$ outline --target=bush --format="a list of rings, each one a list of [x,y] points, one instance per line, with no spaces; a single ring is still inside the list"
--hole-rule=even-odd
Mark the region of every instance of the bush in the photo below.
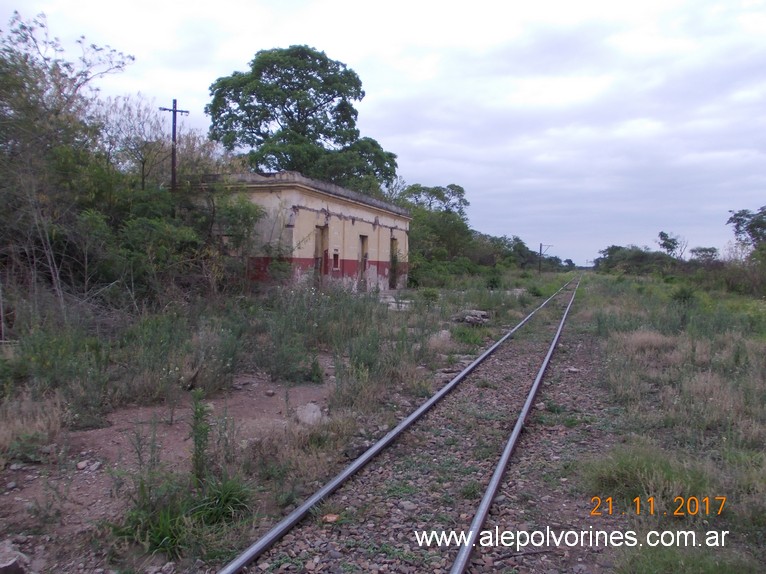
[[[670,297],[673,301],[681,305],[689,305],[695,302],[696,296],[694,289],[688,286],[680,286],[673,290]]]

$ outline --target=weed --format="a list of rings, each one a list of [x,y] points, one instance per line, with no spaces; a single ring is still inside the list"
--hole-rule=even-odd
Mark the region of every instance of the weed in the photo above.
[[[213,435],[210,447],[209,460],[214,466],[215,471],[220,474],[224,474],[226,470],[229,466],[239,462],[241,451],[238,440],[239,433],[238,428],[233,418],[227,415],[226,410],[222,415],[212,420],[211,429]]]
[[[709,492],[712,480],[706,472],[694,466],[680,462],[676,457],[652,444],[637,442],[618,447],[586,466],[586,474],[592,491],[607,492],[626,501],[632,500],[634,497],[648,495],[670,500],[679,492],[690,493]]]
[[[568,428],[573,428],[577,426],[584,421],[575,415],[571,415],[566,417],[563,422],[564,426]]]
[[[481,379],[477,384],[478,389],[479,388],[484,388],[488,389],[497,390],[497,385],[485,379]]]
[[[44,457],[40,449],[51,443],[61,429],[64,418],[63,405],[57,392],[39,400],[34,400],[29,393],[24,393],[15,398],[5,397],[0,404],[0,455],[32,462],[41,462]]]
[[[193,441],[192,464],[192,473],[195,485],[200,488],[208,475],[207,462],[207,452],[210,427],[208,419],[208,407],[202,401],[203,394],[201,389],[195,389],[192,395],[192,411],[191,432],[190,437]]]
[[[58,473],[58,477],[54,478],[47,473],[43,473],[43,496],[34,500],[29,510],[30,514],[36,518],[41,526],[46,526],[55,521],[61,521],[63,517],[64,504],[69,500],[69,493],[74,477],[74,469],[67,459],[67,453],[65,449],[56,453]]]
[[[385,492],[387,496],[394,498],[398,498],[410,496],[417,493],[418,489],[409,483],[401,482],[392,482],[387,485]]]
[[[243,481],[235,477],[224,477],[220,479],[212,479],[207,481],[204,486],[204,492],[198,503],[191,510],[191,515],[206,525],[212,525],[234,521],[249,510],[250,490]]]
[[[499,452],[497,446],[485,441],[480,437],[474,449],[474,454],[478,459],[483,460],[491,460],[497,457]]]
[[[161,552],[174,559],[192,551],[202,551],[207,555],[225,555],[230,554],[231,530],[248,518],[252,487],[238,476],[225,474],[219,478],[209,474],[206,467],[200,469],[195,463],[192,474],[174,473],[164,470],[159,457],[160,448],[156,435],[157,423],[153,420],[149,436],[136,430],[131,439],[137,462],[137,470],[133,472],[120,472],[113,475],[117,494],[126,484],[130,487],[127,493],[131,506],[121,522],[112,526],[115,535],[140,543],[150,552]],[[195,448],[204,453],[207,439],[204,427],[207,423],[207,410],[201,402],[201,390],[195,393],[197,419],[192,425]]]
[[[286,488],[277,493],[276,500],[277,505],[281,508],[284,508],[296,504],[298,500],[298,496],[296,490],[293,488]]]
[[[324,372],[320,364],[316,355],[312,357],[311,363],[306,377],[306,380],[317,384],[321,384],[324,379]]]
[[[372,377],[370,372],[367,368],[354,366],[347,367],[336,360],[336,387],[330,399],[331,408],[350,408],[365,410],[372,410],[378,402],[380,395],[377,391],[381,382]]]
[[[439,299],[439,292],[436,288],[428,287],[426,288],[421,288],[418,292],[419,297],[426,307],[430,307],[434,305]]]
[[[545,403],[547,411],[553,414],[559,414],[565,412],[566,409],[562,406],[549,399]]]
[[[731,552],[727,552],[719,548],[713,548],[708,551],[704,549],[695,548],[691,550],[673,547],[656,547],[654,548],[641,548],[626,555],[616,567],[615,572],[619,574],[715,574],[726,572],[735,572],[739,574],[755,574],[762,571],[760,567],[755,560]],[[698,539],[704,535],[699,532]]]
[[[688,306],[695,302],[696,298],[695,291],[691,287],[683,285],[684,286],[680,286],[673,290],[670,296],[671,300],[680,305]]]
[[[476,327],[460,324],[453,327],[452,332],[453,339],[460,343],[474,347],[481,346],[488,335],[488,331],[486,328]]]
[[[461,497],[467,500],[475,500],[481,497],[483,491],[481,485],[478,481],[472,480],[467,483],[460,488],[460,493]]]
[[[419,378],[410,379],[407,389],[410,394],[415,397],[422,398],[427,398],[431,396],[433,392],[429,381]]]

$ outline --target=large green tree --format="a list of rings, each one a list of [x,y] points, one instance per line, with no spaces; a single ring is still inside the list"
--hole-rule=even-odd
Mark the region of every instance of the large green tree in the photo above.
[[[376,190],[393,182],[396,176],[396,155],[383,150],[378,142],[370,138],[360,138],[356,123],[358,113],[352,102],[361,101],[365,95],[358,75],[343,63],[329,59],[324,53],[308,46],[295,45],[288,48],[259,51],[250,63],[250,70],[219,78],[210,87],[211,101],[206,107],[206,112],[211,118],[210,137],[230,150],[248,148],[251,168],[258,170],[284,170],[297,171],[307,176],[370,192],[369,180],[376,182]]]

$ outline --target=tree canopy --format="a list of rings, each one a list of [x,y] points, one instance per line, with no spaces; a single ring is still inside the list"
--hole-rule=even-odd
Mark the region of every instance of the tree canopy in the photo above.
[[[365,96],[359,76],[344,64],[328,58],[325,53],[304,45],[294,45],[284,49],[277,48],[257,52],[248,72],[235,72],[214,82],[210,87],[211,101],[206,107],[206,112],[211,118],[210,137],[230,150],[250,148],[248,156],[252,169],[271,171],[297,171],[307,176],[367,192],[373,179],[378,194],[381,186],[390,184],[396,177],[396,155],[383,150],[378,142],[370,138],[361,138],[356,123],[358,113],[353,104]]]
[[[687,244],[686,240],[676,234],[660,231],[659,233],[657,242],[662,250],[672,257],[679,259],[683,257]]]
[[[244,268],[217,241],[210,230],[223,228],[241,255],[249,248],[243,234],[252,235],[252,222],[262,214],[256,206],[223,192],[191,199],[191,188],[174,196],[167,188],[170,145],[156,106],[140,99],[100,100],[93,80],[105,74],[121,71],[133,58],[106,47],[86,44],[82,38],[79,57],[70,60],[58,40],[50,35],[44,15],[26,22],[16,13],[8,29],[0,32],[0,205],[0,279],[4,292],[37,293],[39,285],[49,287],[63,313],[71,300],[108,302],[118,307],[138,309],[179,288],[206,290],[224,284],[223,266],[244,279]],[[178,141],[180,171],[188,180],[219,165],[227,156],[199,134],[187,130]]]
[[[766,243],[766,206],[762,206],[758,211],[754,212],[750,210],[746,209],[736,211],[730,211],[731,215],[727,221],[727,224],[733,225],[736,239],[741,243],[756,248],[762,244]]]

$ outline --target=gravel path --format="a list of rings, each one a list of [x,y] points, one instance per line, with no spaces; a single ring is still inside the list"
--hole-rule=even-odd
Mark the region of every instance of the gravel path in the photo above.
[[[422,547],[416,542],[415,531],[458,531],[467,529],[546,352],[572,291],[566,291],[539,313],[511,341],[507,342],[389,448],[330,497],[308,518],[248,568],[248,572],[448,572],[458,551],[457,545]],[[582,359],[592,360],[592,355],[580,347],[585,343],[568,338],[566,327],[561,343],[570,350],[550,365],[556,384],[546,383],[535,412],[546,412],[546,400],[556,414],[571,413],[570,417],[582,416],[583,424],[552,426],[530,421],[532,432],[524,434],[485,529],[535,527],[543,520],[553,528],[575,521],[568,511],[562,512],[560,494],[568,479],[562,476],[552,485],[540,481],[538,463],[549,462],[557,466],[568,458],[574,441],[590,447],[595,430],[586,411],[596,408],[589,399],[584,410],[576,400],[581,391],[571,386],[591,376]],[[575,552],[518,553],[501,546],[475,551],[471,572],[597,572],[598,562]],[[590,500],[584,500],[570,504],[587,522]],[[547,505],[559,505],[558,511],[545,511]]]

